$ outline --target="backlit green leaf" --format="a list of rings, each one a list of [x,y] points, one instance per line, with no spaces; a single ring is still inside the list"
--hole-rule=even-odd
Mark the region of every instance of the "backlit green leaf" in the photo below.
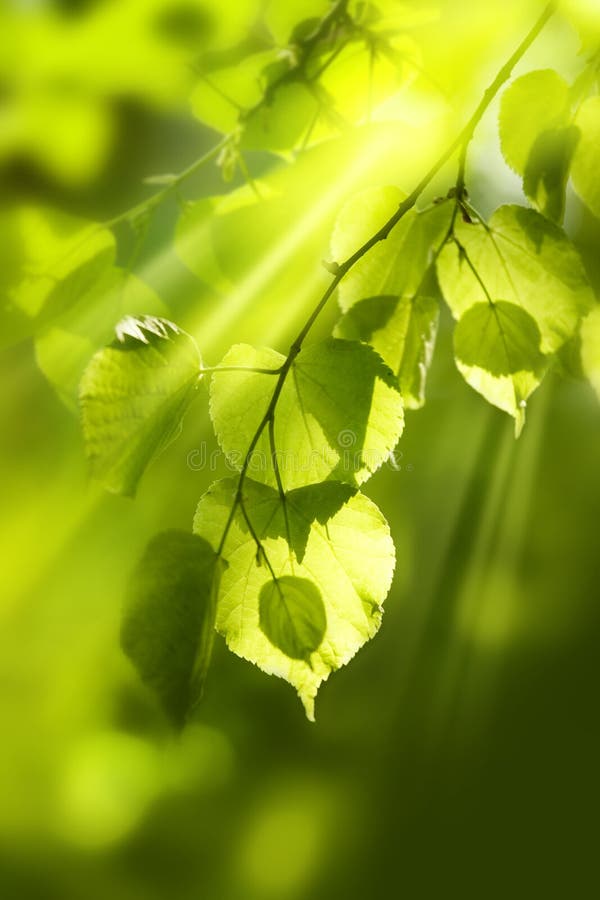
[[[545,367],[545,360],[540,351],[540,333],[535,321],[519,306],[499,300],[494,302],[478,303],[468,309],[457,323],[454,334],[454,348],[457,365],[467,382],[491,403],[513,416],[515,420],[515,430],[518,437],[524,423],[526,403],[529,396],[539,383]]]
[[[578,128],[571,124],[561,128],[549,129],[539,134],[532,147],[525,168],[523,180],[523,188],[525,193],[545,216],[556,222],[561,222],[564,214],[566,188],[571,163],[580,135]]]
[[[557,222],[561,221],[564,213],[565,194],[571,160],[579,138],[579,132],[572,122],[569,85],[551,68],[528,73],[518,79],[503,93],[499,121],[501,145],[507,163],[519,174],[523,176],[523,190],[542,213]]]
[[[419,265],[416,274],[412,273],[412,258],[403,254],[404,245],[417,214],[414,210],[408,213],[391,232],[387,240],[376,245],[356,263],[340,283],[338,297],[342,311],[346,311],[355,303],[368,297],[386,295],[399,295],[417,287],[421,273]],[[331,241],[332,259],[341,264],[369,239],[394,213],[404,198],[403,193],[397,188],[391,186],[364,190],[350,199],[341,210],[335,224]]]
[[[556,129],[570,124],[569,87],[562,77],[552,69],[544,69],[528,73],[518,78],[504,91],[501,101],[499,123],[501,146],[506,162],[519,174],[524,176],[532,149],[540,134],[550,129]]]
[[[132,496],[144,469],[178,433],[184,415],[193,398],[200,376],[201,361],[197,346],[192,338],[168,320],[147,316],[136,318],[128,316],[117,325],[115,341],[95,355],[86,369],[80,386],[80,403],[86,451],[93,475],[110,491]]]
[[[598,218],[600,216],[600,96],[596,95],[587,99],[581,106],[576,117],[575,123],[580,132],[580,138],[574,154],[571,172],[574,189],[583,201]]]
[[[453,208],[449,203],[439,205],[421,214],[409,213],[383,242],[368,252],[353,268],[340,285],[340,303],[347,311],[335,328],[335,336],[368,342],[398,376],[404,403],[409,408],[419,408],[424,402],[425,380],[435,341],[438,317],[438,290],[434,272],[430,271],[431,261],[447,235]],[[342,211],[335,226],[332,249],[336,258],[347,258],[368,236],[365,219],[374,232],[392,215],[403,197],[396,188],[383,188],[363,192],[351,200]]]
[[[459,319],[473,304],[500,299],[519,306],[533,318],[541,334],[540,351],[545,354],[555,351],[576,332],[580,318],[593,304],[593,296],[580,256],[563,231],[535,211],[516,206],[502,206],[494,213],[488,224],[468,224],[458,220],[455,230],[458,242],[449,244],[444,248],[437,261],[438,280],[443,294],[454,316]]]
[[[403,425],[402,401],[394,376],[371,347],[355,342],[332,339],[302,350],[293,363],[278,400],[274,425],[276,456],[283,484],[286,490],[330,479],[344,481],[354,485],[362,484],[388,457],[400,436]],[[212,374],[210,393],[210,412],[219,442],[231,463],[240,468],[252,439],[267,410],[276,382],[277,375],[238,371]],[[220,365],[276,369],[282,367],[285,357],[273,350],[240,344],[232,347]],[[268,428],[264,429],[252,457],[249,470],[252,477],[267,484],[276,485]]]
[[[257,563],[257,548],[241,511],[237,509],[224,550],[229,565],[221,580],[216,626],[233,652],[253,662],[266,672],[284,678],[296,688],[310,720],[314,717],[314,699],[320,684],[336,669],[348,662],[362,645],[378,630],[381,619],[381,606],[389,590],[394,566],[394,549],[387,524],[376,506],[364,496],[341,484],[322,484],[292,491],[286,496],[287,519],[292,536],[292,546],[305,545],[301,560],[287,542],[286,518],[277,490],[246,479],[243,497],[246,512],[278,579],[308,579],[320,594],[325,612],[326,626],[322,641],[310,655],[310,666],[304,659],[292,659],[268,638],[261,627],[261,596],[265,598],[273,579],[266,565]],[[199,502],[193,529],[217,549],[233,503],[237,484],[236,479],[227,479],[214,484]],[[307,605],[305,596],[300,602],[304,612]],[[318,634],[313,622],[313,643]]]
[[[435,342],[439,313],[438,299],[432,294],[425,290],[411,297],[382,296],[366,298],[353,306],[337,323],[334,333],[336,337],[363,341],[371,345],[398,376],[400,388],[405,407],[415,409],[423,405],[425,397],[425,381]]]

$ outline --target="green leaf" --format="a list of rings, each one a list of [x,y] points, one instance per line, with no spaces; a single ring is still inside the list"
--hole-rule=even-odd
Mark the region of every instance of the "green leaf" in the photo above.
[[[580,256],[563,231],[535,211],[516,206],[502,206],[494,213],[488,224],[468,224],[461,221],[456,223],[455,232],[459,245],[451,243],[444,248],[437,261],[438,280],[444,296],[454,316],[459,319],[473,304],[500,299],[519,306],[533,318],[541,334],[540,351],[545,354],[554,352],[577,331],[580,318],[593,305],[593,296]]]
[[[134,665],[141,678],[156,694],[169,718],[178,726],[183,725],[192,707],[200,698],[212,646],[210,638],[214,628],[215,604],[220,572],[216,555],[207,541],[193,534],[172,530],[156,535],[149,543],[131,578],[121,628],[121,643],[124,651]]]
[[[254,150],[289,151],[293,149],[310,126],[319,110],[318,100],[307,84],[299,80],[285,83],[277,87],[273,94],[247,116],[243,116],[241,120],[243,127],[241,142],[243,148]]]
[[[288,43],[296,26],[303,20],[312,19],[311,31],[313,31],[321,18],[326,14],[330,5],[328,0],[288,0],[284,3],[271,0],[266,6],[265,15],[266,24],[280,46],[284,46]]]
[[[435,272],[426,273],[420,290],[409,296],[387,296],[369,297],[353,305],[337,324],[334,331],[334,336],[351,340],[359,340],[370,344],[397,375],[405,408],[414,409],[422,407],[425,399],[425,382],[435,343],[439,314],[438,290],[435,281]]]
[[[478,303],[468,309],[459,320],[454,333],[454,348],[457,365],[467,382],[490,402],[515,418],[515,430],[518,437],[524,424],[527,399],[539,384],[547,362],[540,351],[540,332],[535,322],[521,307],[501,300],[492,302]]]
[[[23,205],[6,210],[0,217],[0,289],[5,299],[0,317],[0,346],[5,346],[35,333],[77,302],[81,295],[89,291],[112,265],[115,252],[115,242],[111,232],[99,226],[49,208]]]
[[[406,107],[403,108],[407,85],[415,79],[417,70],[423,66],[421,51],[414,39],[403,30],[392,27],[389,31],[386,27],[376,35],[372,31],[367,41],[347,40],[319,78],[319,85],[330,101],[332,110],[331,123],[338,132],[344,127],[368,124],[374,117],[379,122],[401,119],[406,115]],[[322,139],[331,135],[332,130],[325,119],[315,130],[315,138]]]
[[[395,377],[371,348],[357,342],[330,339],[301,351],[294,361],[284,383],[277,403],[274,427],[276,457],[285,490],[332,479],[355,485],[363,483],[387,458],[399,439],[403,425],[403,408]],[[210,391],[210,413],[220,445],[232,464],[240,468],[253,437],[266,412],[276,384],[276,375],[242,372],[213,373]],[[230,348],[220,365],[279,369],[286,358],[273,350],[241,344]],[[268,431],[265,427],[252,456],[249,471],[252,477],[267,484],[276,484]]]
[[[80,380],[86,366],[93,354],[112,339],[116,323],[126,315],[140,315],[144,313],[163,315],[168,309],[145,283],[125,270],[115,268],[107,270],[102,278],[49,326],[41,331],[35,341],[36,359],[41,370],[57,391],[62,400],[72,409],[77,407]]]
[[[178,221],[175,234],[175,248],[180,258],[197,277],[217,290],[225,290],[229,285],[223,274],[214,250],[211,231],[213,217],[217,212],[216,208],[218,201],[212,198],[204,198],[196,202],[186,204]]]
[[[277,57],[273,50],[248,55],[234,65],[224,67],[208,73],[200,78],[190,97],[191,106],[194,116],[210,127],[225,134],[231,133],[238,123],[240,111],[251,109],[261,100],[264,88],[263,69]]]
[[[93,474],[110,491],[132,496],[144,469],[171,441],[179,431],[183,417],[192,400],[200,377],[201,358],[194,340],[169,320],[147,316],[136,318],[128,316],[117,325],[115,341],[93,357],[82,378],[80,390],[81,413],[86,450]]]
[[[581,329],[581,362],[584,373],[590,381],[600,399],[600,307],[595,307],[582,322]]]
[[[541,212],[556,222],[561,222],[564,212],[566,186],[571,162],[580,133],[572,123],[570,87],[554,70],[546,69],[526,74],[514,81],[502,96],[499,123],[502,150],[507,163],[519,174],[523,176],[523,190]]]
[[[259,626],[272,644],[290,658],[304,660],[310,665],[310,657],[313,652],[317,651],[324,638],[327,625],[325,607],[319,591],[312,581],[294,576],[283,576],[275,581],[268,582],[262,587],[259,597]]]
[[[516,79],[503,93],[500,106],[499,127],[502,152],[508,164],[520,175],[524,175],[533,147],[540,134],[549,130],[557,129],[570,124],[570,105],[569,86],[559,74],[550,68],[528,73]]]
[[[338,297],[341,309],[345,312],[355,303],[368,297],[387,295],[401,295],[417,288],[422,272],[419,264],[413,272],[411,255],[404,256],[404,246],[417,215],[416,211],[410,210],[392,231],[386,240],[376,245],[355,264],[342,281],[338,289]],[[331,242],[331,257],[340,264],[348,258],[372,236],[395,213],[405,196],[398,188],[389,186],[361,191],[349,200],[340,211],[333,230]]]
[[[398,376],[402,398],[406,408],[417,409],[423,405],[425,397],[425,382],[435,343],[439,313],[438,299],[426,292],[410,297],[383,296],[366,298],[354,305],[338,322],[334,331],[335,337],[363,341],[371,345]]]
[[[278,579],[290,576],[310,581],[321,596],[325,611],[326,627],[322,641],[310,655],[310,665],[303,659],[292,659],[268,638],[261,627],[260,602],[272,578],[266,565],[257,564],[257,549],[241,510],[237,508],[224,550],[229,565],[221,580],[216,626],[234,653],[253,662],[266,672],[284,678],[295,687],[310,719],[314,719],[314,699],[320,684],[334,671],[349,661],[366,641],[377,632],[381,619],[381,607],[390,587],[394,565],[394,548],[387,525],[378,509],[369,499],[341,484],[323,484],[291,491],[286,498],[286,516],[276,490],[247,479],[244,484],[243,499],[245,510]],[[227,479],[214,484],[199,502],[193,529],[217,549],[234,501],[238,479]],[[304,552],[300,560],[287,541],[286,517],[291,534],[292,545],[304,544]],[[307,602],[305,597],[299,604],[305,609]]]
[[[575,123],[580,132],[580,138],[574,154],[571,173],[574,188],[583,201],[596,216],[600,218],[600,180],[598,176],[600,169],[600,96],[596,95],[587,99],[581,106],[577,114]]]
[[[580,135],[578,128],[572,125],[546,130],[538,135],[531,149],[525,168],[523,180],[523,188],[525,193],[542,213],[556,223],[561,222],[564,215],[566,187],[571,163]]]
[[[368,342],[398,376],[405,406],[415,409],[423,406],[426,374],[432,355],[437,330],[438,312],[438,290],[434,272],[430,270],[432,259],[447,235],[453,208],[449,203],[435,206],[423,213],[409,212],[393,230],[387,239],[373,248],[355,264],[341,284],[339,290],[340,305],[347,311],[335,328],[335,336]],[[394,213],[404,196],[395,188],[379,188],[366,190],[354,197],[342,210],[335,226],[332,241],[332,253],[341,262],[350,255]]]

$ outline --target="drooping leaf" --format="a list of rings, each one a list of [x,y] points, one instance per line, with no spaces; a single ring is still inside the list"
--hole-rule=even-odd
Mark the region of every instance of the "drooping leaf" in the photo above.
[[[277,403],[274,429],[276,456],[284,488],[288,490],[330,479],[344,481],[354,485],[362,484],[388,457],[400,436],[403,425],[403,408],[395,377],[371,348],[357,342],[331,339],[300,351],[286,378]],[[211,416],[221,448],[232,463],[240,467],[253,437],[266,412],[276,384],[276,375],[235,371],[212,374],[210,393]],[[240,366],[278,370],[286,358],[271,349],[258,349],[242,344],[231,348],[222,361],[222,367]],[[252,478],[275,486],[276,480],[268,429],[265,428],[253,453],[249,470]]]
[[[501,145],[506,161],[523,179],[523,190],[541,212],[556,222],[561,222],[564,212],[565,194],[571,162],[579,137],[579,131],[572,123],[569,86],[555,70],[545,69],[529,73],[517,79],[503,94],[499,121]]]
[[[502,151],[507,162],[519,175],[523,176],[530,158],[532,150],[539,136],[548,130],[557,129],[570,125],[569,86],[557,72],[551,69],[544,69],[528,73],[518,78],[504,91],[501,101],[499,121],[500,138]]]
[[[335,327],[334,336],[350,340],[359,340],[370,344],[397,375],[404,404],[409,409],[421,408],[425,399],[425,383],[434,348],[439,316],[438,291],[434,272],[426,272],[420,290],[409,296],[383,296],[369,297],[353,305],[342,317]]]
[[[553,221],[560,224],[564,215],[566,187],[573,155],[576,149],[580,134],[577,126],[567,125],[568,126],[548,130],[539,134],[533,145],[524,171],[523,188],[525,193],[542,213]]]
[[[117,325],[115,341],[94,356],[85,371],[80,385],[80,403],[86,451],[93,475],[110,491],[132,496],[144,469],[178,433],[184,415],[193,398],[200,376],[200,354],[193,339],[169,320],[148,316],[137,318],[128,316]]]
[[[533,318],[541,334],[540,350],[544,354],[554,352],[576,332],[580,318],[593,304],[593,296],[580,256],[563,231],[535,211],[517,206],[504,206],[496,210],[488,223],[469,224],[458,221],[455,230],[458,243],[447,244],[437,260],[438,280],[444,296],[454,316],[459,319],[474,303],[486,303],[488,299],[505,301],[519,306]]]
[[[264,583],[259,596],[259,623],[263,632],[272,644],[290,658],[304,660],[310,665],[311,654],[317,651],[324,637],[327,625],[325,608],[319,590],[313,582],[307,579],[289,575]]]
[[[399,295],[417,287],[420,271],[413,277],[411,256],[403,254],[404,245],[417,214],[413,209],[397,224],[386,240],[376,245],[356,263],[340,283],[338,297],[341,309],[345,312],[355,303],[370,296]],[[404,198],[404,194],[397,188],[391,186],[361,191],[347,202],[338,215],[331,238],[331,252],[333,260],[341,264],[364,244],[395,212]]]
[[[359,260],[340,285],[340,303],[347,311],[336,327],[335,336],[364,341],[372,345],[398,376],[404,403],[409,409],[423,406],[426,375],[434,347],[438,317],[438,291],[434,272],[430,270],[431,261],[447,234],[452,214],[451,204],[442,204],[421,214],[409,213],[382,243],[375,247]],[[342,211],[335,226],[332,248],[335,258],[346,258],[369,237],[369,226],[374,231],[385,222],[401,202],[402,194],[393,187],[366,191],[351,200]]]
[[[587,99],[581,106],[576,117],[575,123],[581,135],[574,154],[571,172],[574,189],[583,201],[596,216],[600,218],[600,180],[598,176],[600,169],[600,96],[596,95]]]
[[[23,205],[5,211],[0,217],[0,290],[3,296],[3,304],[0,316],[0,345],[4,346],[37,332],[75,303],[111,268],[114,259],[115,243],[111,232],[95,224],[49,208]]]
[[[72,408],[76,408],[80,382],[84,369],[94,353],[111,339],[116,323],[126,315],[140,315],[144,313],[161,316],[167,312],[166,307],[148,286],[138,278],[125,270],[114,268],[107,270],[104,276],[49,326],[40,332],[35,341],[35,349],[38,366],[66,404]]]
[[[513,416],[515,420],[515,431],[518,436],[524,424],[527,399],[539,384],[546,364],[544,356],[540,353],[540,333],[535,321],[521,307],[501,300],[492,302],[478,303],[470,307],[458,321],[454,334],[454,349],[457,366],[468,383],[491,403]]]
[[[220,570],[216,555],[208,542],[194,534],[173,530],[158,534],[149,543],[131,578],[121,629],[121,644],[143,681],[155,692],[167,715],[176,725],[181,726],[201,694],[211,647],[210,637],[214,628],[215,606]]]
[[[600,307],[595,307],[582,322],[581,329],[581,362],[584,373],[590,381],[600,399]]]
[[[268,567],[257,563],[257,548],[239,507],[234,517],[224,551],[229,566],[222,576],[217,612],[216,626],[233,652],[253,662],[266,672],[284,678],[296,688],[310,720],[314,717],[314,699],[320,684],[336,669],[348,662],[362,645],[377,632],[381,619],[381,606],[389,590],[394,566],[394,548],[387,525],[377,507],[365,497],[340,484],[317,485],[292,491],[287,495],[285,515],[277,490],[246,479],[243,494],[244,507],[277,578],[308,579],[320,594],[325,611],[326,627],[322,641],[310,655],[310,665],[303,659],[292,659],[268,638],[261,627],[260,602],[272,580]],[[217,549],[233,503],[237,485],[237,479],[227,479],[214,484],[199,502],[193,530]],[[292,535],[292,545],[305,543],[301,561],[288,543],[286,520]],[[313,623],[313,643],[317,633]],[[306,598],[299,605],[306,606]]]

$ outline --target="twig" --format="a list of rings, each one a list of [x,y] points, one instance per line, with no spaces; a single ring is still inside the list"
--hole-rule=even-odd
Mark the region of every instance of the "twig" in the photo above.
[[[511,75],[513,68],[521,59],[556,10],[556,0],[552,0],[545,8],[531,29],[499,71],[484,93],[480,102],[462,130],[384,225],[349,257],[333,269],[333,278],[290,347],[287,357],[281,367],[275,387],[266,411],[251,441],[243,462],[234,499],[216,554],[221,555],[238,506],[242,504],[244,516],[255,542],[257,538],[243,505],[243,487],[252,455],[263,431],[273,420],[278,400],[289,372],[302,347],[304,341],[317,318],[344,277],[371,248],[387,238],[394,227],[415,205],[419,197],[446,163],[459,151],[456,201],[452,221],[453,226],[464,188],[464,181],[468,148],[476,128],[497,93]],[[346,5],[338,3],[331,12],[338,10]],[[263,548],[262,554],[272,572]],[[285,493],[281,484],[280,493]],[[280,481],[276,473],[279,488]]]

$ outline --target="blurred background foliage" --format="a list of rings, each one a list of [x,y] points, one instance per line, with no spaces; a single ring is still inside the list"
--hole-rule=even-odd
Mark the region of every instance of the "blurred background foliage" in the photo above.
[[[215,451],[204,395],[188,414],[182,435],[150,469],[134,502],[104,495],[88,479],[74,404],[79,373],[124,311],[165,314],[195,335],[207,364],[215,364],[233,341],[285,348],[317,297],[332,223],[344,200],[363,187],[394,183],[407,192],[456,131],[492,76],[540,11],[534,0],[379,2],[352,6],[371,37],[310,55],[307,83],[286,79],[267,107],[243,115],[292,65],[329,5],[326,0],[6,0],[0,6],[0,289],[2,296],[0,431],[2,585],[0,609],[0,895],[43,900],[197,898],[236,900],[366,896],[585,897],[597,894],[599,613],[600,407],[589,385],[551,376],[533,398],[525,434],[515,443],[510,421],[467,388],[452,363],[450,317],[443,317],[424,410],[409,413],[395,468],[381,470],[367,490],[389,518],[399,554],[381,634],[321,691],[316,726],[308,724],[288,687],[235,658],[218,642],[204,704],[182,738],[176,739],[118,649],[118,630],[124,584],[150,535],[167,527],[189,528],[198,497],[225,468]],[[596,0],[567,0],[514,74],[551,66],[571,82],[600,43],[600,12]],[[504,201],[524,202],[519,181],[501,160],[495,104],[474,138],[468,182],[472,196],[485,214]],[[566,220],[598,294],[600,223],[569,190]],[[182,182],[172,179],[241,123],[233,142]],[[314,332],[325,336],[338,317],[333,303]],[[442,172],[429,197],[448,191],[455,173]]]

